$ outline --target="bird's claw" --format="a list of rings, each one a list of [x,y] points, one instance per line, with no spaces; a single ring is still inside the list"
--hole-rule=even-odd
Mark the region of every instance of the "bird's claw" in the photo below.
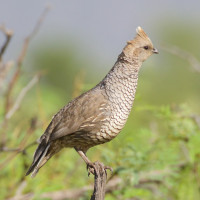
[[[87,166],[88,175],[89,177],[91,172],[94,176],[96,169],[95,164],[93,163],[88,163]]]
[[[106,166],[104,166],[104,170],[107,171],[105,170],[110,170],[111,174],[112,175],[113,175],[113,171],[112,167]]]
[[[91,172],[94,176],[96,172],[97,174],[97,171],[96,164],[100,165],[104,170],[107,176],[107,171],[105,170],[110,170],[111,172],[111,176],[113,173],[113,169],[112,168],[108,166],[104,166],[103,163],[101,163],[97,161],[98,162],[92,163],[88,163],[87,166],[88,175],[89,177]]]

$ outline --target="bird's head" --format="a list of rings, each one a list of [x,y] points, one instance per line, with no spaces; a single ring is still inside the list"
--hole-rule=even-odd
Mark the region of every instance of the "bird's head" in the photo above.
[[[133,60],[137,59],[140,62],[144,62],[147,58],[153,54],[158,54],[158,53],[157,49],[154,48],[152,43],[148,36],[147,35],[141,27],[138,27],[136,30],[137,34],[133,40],[128,41],[126,46],[124,47],[123,52],[125,56],[128,60]]]

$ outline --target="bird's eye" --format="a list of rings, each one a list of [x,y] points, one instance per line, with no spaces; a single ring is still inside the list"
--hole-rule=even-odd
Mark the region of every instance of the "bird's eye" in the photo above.
[[[148,50],[150,48],[147,46],[142,47],[146,50]]]

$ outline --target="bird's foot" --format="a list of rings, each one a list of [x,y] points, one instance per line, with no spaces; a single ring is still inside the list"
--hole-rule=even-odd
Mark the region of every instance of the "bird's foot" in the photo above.
[[[87,163],[87,167],[88,175],[89,177],[91,172],[94,176],[95,172],[96,170],[97,172],[96,166],[95,168],[95,163],[90,162],[92,163]]]
[[[105,170],[110,170],[111,172],[111,174],[113,174],[113,170],[112,168],[108,166],[104,166],[104,164],[98,161],[97,161],[93,163],[92,162],[87,164],[88,177],[89,176],[91,172],[93,175],[100,173],[99,172],[100,167],[102,172],[104,170],[107,176],[107,171]]]
[[[112,175],[113,175],[113,171],[112,167],[108,166],[104,166],[104,170],[107,171],[105,170],[110,170],[111,174]]]

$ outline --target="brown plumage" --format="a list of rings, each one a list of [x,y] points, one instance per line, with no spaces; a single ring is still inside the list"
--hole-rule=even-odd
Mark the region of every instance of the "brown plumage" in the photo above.
[[[79,153],[89,167],[93,167],[92,162],[87,158],[86,153],[88,149],[96,145],[105,143],[113,139],[121,131],[125,124],[132,107],[137,86],[138,73],[143,61],[144,61],[151,55],[158,52],[153,46],[151,41],[141,27],[136,28],[137,34],[135,38],[127,43],[122,52],[119,56],[116,63],[103,80],[93,88],[73,100],[61,109],[54,117],[44,133],[40,138],[40,143],[36,150],[32,164],[26,174],[27,175],[32,172],[32,178],[36,175],[39,169],[56,153],[65,147],[72,147]]]

